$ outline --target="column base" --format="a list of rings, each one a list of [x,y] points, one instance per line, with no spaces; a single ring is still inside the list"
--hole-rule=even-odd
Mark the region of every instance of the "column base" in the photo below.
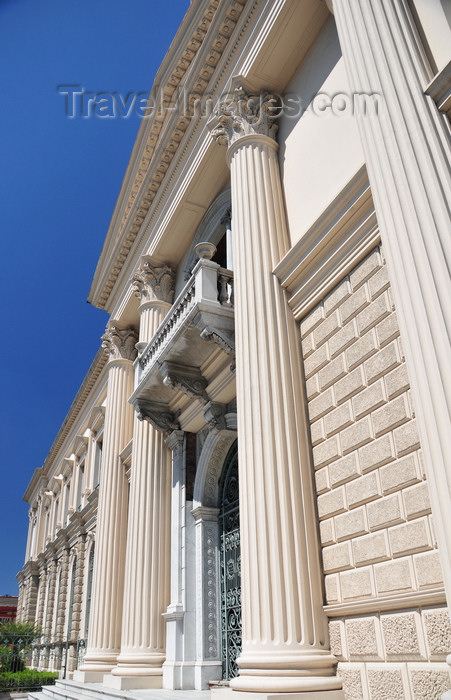
[[[99,671],[94,671],[76,670],[73,674],[73,680],[82,683],[102,683],[105,674],[105,670]]]
[[[313,691],[283,693],[271,692],[254,692],[236,691],[229,688],[212,688],[211,693],[211,700],[345,700],[345,698],[343,690]]]
[[[162,689],[162,675],[160,670],[160,674],[148,675],[139,675],[121,676],[108,674],[103,677],[103,686],[114,689],[119,690],[150,689]]]

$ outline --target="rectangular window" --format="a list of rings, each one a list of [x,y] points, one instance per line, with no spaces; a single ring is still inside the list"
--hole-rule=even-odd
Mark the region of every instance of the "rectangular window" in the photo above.
[[[97,441],[95,445],[94,473],[93,474],[93,488],[95,489],[99,487],[102,461],[102,451],[103,445],[102,441]]]
[[[84,464],[81,464],[79,468],[78,478],[77,493],[77,510],[79,511],[82,509],[83,503],[84,479]]]

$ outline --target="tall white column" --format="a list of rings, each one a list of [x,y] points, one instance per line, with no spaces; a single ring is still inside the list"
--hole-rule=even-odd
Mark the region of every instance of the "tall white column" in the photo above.
[[[439,113],[431,97],[424,94],[424,88],[431,79],[406,0],[334,0],[333,4],[339,37],[352,91],[381,94],[379,114],[372,117],[357,113],[368,173],[405,350],[426,472],[448,604],[451,610],[451,342],[451,223],[451,149],[447,119]]]
[[[272,271],[289,247],[276,146],[274,138],[276,127],[271,116],[275,104],[270,95],[247,96],[238,86],[233,97],[220,105],[218,113],[210,122],[213,137],[221,144],[227,145],[231,174],[234,247],[235,313],[241,534],[243,646],[239,659],[240,675],[229,684],[236,690],[266,693],[299,693],[299,697],[309,697],[310,691],[318,691],[314,698],[342,698],[341,682],[335,675],[335,659],[328,649],[327,623],[322,607],[322,575],[320,565],[309,442],[305,408],[299,334],[285,295]]]
[[[162,614],[166,611],[170,593],[170,513],[171,491],[171,458],[170,451],[164,441],[164,435],[147,422],[139,420],[136,414],[134,420],[127,551],[121,650],[117,665],[104,681],[108,686],[122,689],[133,688],[162,688],[162,666],[165,659],[165,623]],[[168,266],[158,267],[153,265],[151,259],[145,258],[140,271],[134,278],[135,291],[140,298],[140,327],[138,348],[146,347],[171,306],[174,283],[174,273]]]
[[[136,354],[135,347],[137,338],[133,329],[120,330],[111,324],[102,339],[109,354],[108,390],[103,443],[104,454],[100,485],[96,537],[96,548],[93,579],[92,602],[87,651],[82,667],[75,674],[76,680],[95,682],[101,681],[104,674],[110,671],[115,664],[120,650],[122,610],[124,595],[124,572],[127,529],[128,485],[125,470],[119,455],[132,437],[133,408],[127,401],[133,390],[133,360]]]

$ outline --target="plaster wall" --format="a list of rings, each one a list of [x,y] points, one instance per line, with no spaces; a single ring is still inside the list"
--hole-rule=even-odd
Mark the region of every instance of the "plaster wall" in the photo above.
[[[338,94],[351,95],[334,22],[332,16],[324,26],[314,44],[284,92],[283,96],[286,103],[295,108],[284,113],[280,120],[278,135],[279,149],[279,160],[284,191],[291,244],[296,243],[347,183],[364,162],[357,125],[352,110],[346,109],[344,116],[339,116],[340,102],[335,103],[339,109],[320,111],[327,104],[317,96],[324,95],[331,99]],[[294,116],[299,110],[299,100],[302,114]]]

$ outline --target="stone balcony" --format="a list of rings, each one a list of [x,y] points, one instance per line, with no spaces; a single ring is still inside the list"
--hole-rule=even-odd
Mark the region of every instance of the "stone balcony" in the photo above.
[[[233,271],[222,268],[205,256],[197,262],[190,278],[152,339],[146,346],[138,345],[139,354],[135,364],[135,391],[130,399],[141,418],[147,420],[158,429],[166,432],[175,429],[198,431],[217,414],[221,413],[221,406],[233,400],[235,395],[234,352]]]

